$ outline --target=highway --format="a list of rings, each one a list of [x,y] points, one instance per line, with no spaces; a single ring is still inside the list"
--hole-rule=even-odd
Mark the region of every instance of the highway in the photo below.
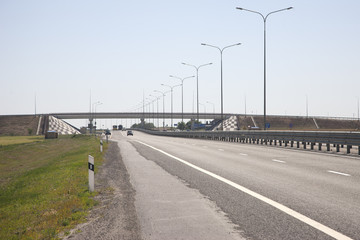
[[[189,191],[196,190],[206,199],[212,202],[218,210],[224,213],[242,239],[360,239],[360,158],[354,157],[257,145],[189,139],[154,136],[135,131],[133,136],[126,137],[126,132],[114,131],[112,139],[118,141],[133,182],[137,182],[133,175],[142,169],[139,165],[137,170],[129,165],[133,164],[125,151],[132,150],[123,144],[130,144],[147,162],[156,164],[176,179],[180,179]],[[138,194],[136,202],[144,204],[138,210],[140,217],[143,216],[146,201],[141,201],[141,190],[135,187]],[[145,227],[149,219],[139,219],[146,231],[154,231]],[[183,239],[201,239],[189,236]],[[148,176],[155,179],[158,175]],[[164,190],[167,183],[163,181]],[[179,239],[173,235],[172,239]],[[228,239],[224,237],[219,239]]]

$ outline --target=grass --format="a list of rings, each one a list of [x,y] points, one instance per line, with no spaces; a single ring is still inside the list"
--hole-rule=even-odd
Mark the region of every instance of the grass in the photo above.
[[[11,145],[15,144],[30,143],[30,142],[43,141],[44,139],[44,137],[42,136],[0,136],[0,147],[3,146]]]
[[[20,139],[9,139],[0,149],[0,239],[56,239],[58,233],[67,231],[79,223],[84,221],[89,208],[96,204],[92,198],[96,193],[88,192],[88,167],[87,163],[89,154],[95,157],[95,167],[101,164],[103,155],[99,151],[99,141],[90,136],[79,136],[62,136],[58,139],[40,141],[40,139],[27,137],[31,140],[24,141]],[[2,137],[0,141],[5,141]]]

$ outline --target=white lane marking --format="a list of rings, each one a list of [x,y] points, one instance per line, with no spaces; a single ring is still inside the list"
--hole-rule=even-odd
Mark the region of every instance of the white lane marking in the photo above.
[[[330,170],[327,171],[327,172],[340,175],[349,177],[352,175],[348,174],[339,172]]]
[[[224,151],[224,149],[217,149],[220,151]]]
[[[240,185],[218,175],[197,166],[179,158],[172,155],[164,151],[147,144],[140,141],[134,140],[137,142],[146,146],[178,161],[203,173],[208,175],[241,191],[266,203],[293,217],[311,226],[336,239],[349,240],[352,240],[348,237],[339,232],[336,231],[330,228],[291,209],[281,204],[270,199],[255,192]]]
[[[287,163],[285,161],[274,159],[272,159],[272,161],[280,163]]]
[[[243,153],[239,153],[239,155],[246,156],[248,156],[248,154]]]
[[[207,146],[203,146],[203,148],[209,148]]]

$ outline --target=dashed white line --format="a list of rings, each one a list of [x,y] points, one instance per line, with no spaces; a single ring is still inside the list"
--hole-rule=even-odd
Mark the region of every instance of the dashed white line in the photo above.
[[[277,202],[259,194],[253,191],[238,184],[218,175],[199,167],[184,160],[170,154],[162,150],[147,144],[140,141],[135,140],[135,141],[148,147],[184,164],[192,168],[210,176],[243,192],[264,202],[295,218],[305,223],[314,228],[319,230],[328,235],[336,239],[351,240],[351,239],[343,234],[332,229],[312,219],[281,204]]]
[[[239,155],[246,156],[248,156],[248,154],[243,153],[239,153]]]
[[[274,159],[272,159],[272,161],[280,163],[287,163],[285,161]]]
[[[350,177],[352,175],[345,173],[338,172],[336,171],[328,170],[327,172],[339,175]]]
[[[220,151],[224,151],[224,149],[217,149]]]

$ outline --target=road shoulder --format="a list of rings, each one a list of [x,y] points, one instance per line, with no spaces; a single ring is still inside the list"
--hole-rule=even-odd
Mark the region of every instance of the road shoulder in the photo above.
[[[122,160],[119,147],[116,142],[111,142],[105,157],[104,164],[100,167],[98,172],[95,176],[95,190],[100,193],[94,199],[100,202],[91,212],[86,223],[80,225],[71,231],[71,234],[63,239],[125,239],[134,240],[141,239],[140,234],[140,227],[134,203],[135,197],[135,191],[132,187],[127,170]]]
[[[121,150],[122,157],[130,175],[130,180],[136,192],[136,197],[135,204],[141,227],[142,238],[147,240],[176,239],[243,239],[237,228],[216,205],[196,190],[188,187],[185,182],[167,172],[155,163],[146,159],[138,153],[133,145],[128,141],[124,139],[120,139],[118,143]]]

